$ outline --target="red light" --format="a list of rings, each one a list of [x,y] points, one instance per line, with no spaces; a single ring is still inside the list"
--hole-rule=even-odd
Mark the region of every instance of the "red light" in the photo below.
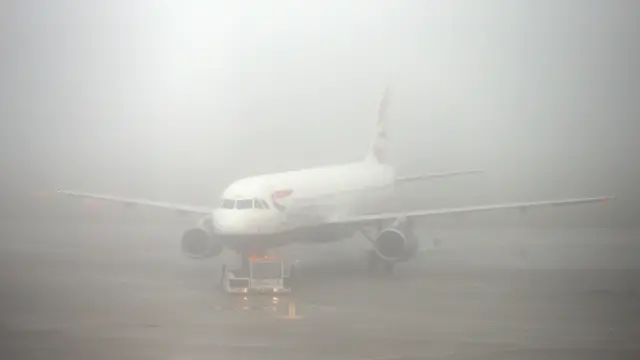
[[[253,254],[248,256],[249,261],[254,262],[262,259],[267,260],[274,260],[277,259],[273,256],[267,254],[263,255],[257,255]]]

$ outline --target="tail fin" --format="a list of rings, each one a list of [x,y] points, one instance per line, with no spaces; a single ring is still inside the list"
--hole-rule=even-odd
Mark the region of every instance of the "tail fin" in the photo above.
[[[387,143],[387,139],[388,135],[387,131],[388,115],[388,110],[390,94],[389,87],[387,87],[381,100],[378,112],[378,117],[374,134],[366,161],[373,161],[379,163],[385,163],[386,159]]]

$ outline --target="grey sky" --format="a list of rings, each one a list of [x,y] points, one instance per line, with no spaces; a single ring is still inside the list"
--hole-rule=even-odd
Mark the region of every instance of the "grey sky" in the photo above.
[[[393,84],[391,158],[402,173],[480,167],[491,171],[486,180],[462,197],[482,200],[634,192],[640,177],[634,153],[640,152],[637,139],[638,91],[635,65],[638,61],[633,25],[637,17],[630,1],[315,1],[91,1],[53,0],[4,2],[2,11],[2,70],[3,119],[2,124],[3,160],[13,176],[34,187],[65,186],[142,196],[211,201],[226,183],[240,176],[355,160],[365,156],[383,87],[391,71]]]

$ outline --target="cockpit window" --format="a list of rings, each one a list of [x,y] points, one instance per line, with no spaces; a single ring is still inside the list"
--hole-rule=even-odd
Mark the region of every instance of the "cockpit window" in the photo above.
[[[237,200],[236,203],[236,209],[252,209],[253,207],[253,199],[244,199],[242,200]]]
[[[257,198],[253,199],[243,199],[239,200],[227,199],[222,199],[221,201],[220,208],[225,209],[254,209],[252,208],[259,209],[269,209],[268,203],[262,199]]]
[[[233,209],[235,205],[235,201],[230,199],[222,199],[220,207],[223,209]]]
[[[254,199],[254,208],[257,209],[262,209],[264,208],[262,203],[260,199]]]

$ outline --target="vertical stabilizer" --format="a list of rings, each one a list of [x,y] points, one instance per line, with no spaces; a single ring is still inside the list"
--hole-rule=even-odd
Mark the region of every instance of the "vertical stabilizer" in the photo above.
[[[379,163],[385,163],[386,159],[388,130],[387,131],[388,117],[388,112],[390,93],[388,85],[381,100],[378,112],[378,116],[372,142],[366,160],[369,161],[373,161]]]

